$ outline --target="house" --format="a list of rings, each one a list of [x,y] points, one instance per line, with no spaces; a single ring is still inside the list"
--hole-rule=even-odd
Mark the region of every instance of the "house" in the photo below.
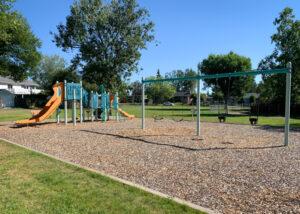
[[[174,102],[179,102],[189,104],[191,104],[192,101],[191,94],[189,91],[179,91],[178,93],[177,91],[172,100]]]
[[[250,105],[252,101],[253,102],[254,100],[252,99],[256,99],[255,100],[259,98],[260,94],[256,93],[246,93],[243,97],[243,101],[244,105]]]
[[[37,94],[41,93],[41,91],[38,84],[31,80],[27,80],[20,82],[16,82],[11,79],[4,77],[0,77],[0,108],[10,107],[14,107],[15,105],[15,97],[18,96],[30,95]]]

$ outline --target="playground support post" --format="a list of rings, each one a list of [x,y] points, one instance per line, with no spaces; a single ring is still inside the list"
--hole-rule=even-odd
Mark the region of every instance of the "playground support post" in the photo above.
[[[143,82],[143,77],[142,80],[142,128],[144,131],[145,127],[145,84]]]
[[[64,121],[66,126],[68,122],[67,119],[67,82],[68,81],[64,80]]]
[[[118,93],[119,92],[116,92],[115,97],[117,103],[116,106],[116,119],[119,123],[119,114],[118,107],[119,109],[118,102],[119,98]]]
[[[289,138],[290,120],[290,109],[291,91],[291,81],[292,65],[290,61],[287,66],[287,67],[289,70],[290,71],[286,73],[286,87],[285,104],[285,126],[284,141],[284,145],[287,146],[288,146],[289,142]]]
[[[201,96],[200,95],[200,79],[198,79],[197,82],[197,136],[200,136],[200,106],[201,108],[200,103],[201,105],[200,100]],[[199,77],[201,75],[200,70],[198,73]]]
[[[93,123],[94,119],[94,111],[93,106],[94,100],[93,91],[91,91],[91,100],[90,98],[91,104],[91,111],[90,109],[91,120]]]
[[[76,126],[76,91],[74,88],[73,93],[73,125]]]
[[[60,123],[60,115],[59,114],[60,113],[59,110],[61,109],[57,108],[57,110],[56,110],[56,121],[58,125]],[[59,85],[59,82],[58,81],[56,81],[56,84],[58,86]],[[57,89],[60,90],[60,89]],[[60,94],[60,95],[62,95]],[[61,93],[61,92],[60,92]]]
[[[82,81],[80,81],[80,123],[84,122],[83,121],[83,92]]]

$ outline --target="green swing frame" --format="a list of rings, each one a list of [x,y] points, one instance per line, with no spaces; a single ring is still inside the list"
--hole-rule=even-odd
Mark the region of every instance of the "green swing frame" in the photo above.
[[[290,110],[291,88],[291,84],[292,64],[289,62],[286,68],[277,69],[263,70],[257,70],[243,71],[227,73],[221,73],[209,75],[203,75],[199,72],[197,76],[187,77],[170,78],[158,79],[142,79],[142,104],[141,109],[142,107],[141,127],[143,130],[146,128],[145,119],[145,84],[157,82],[169,82],[176,81],[193,80],[197,80],[197,115],[196,132],[197,136],[200,136],[200,80],[209,79],[213,79],[233,77],[239,77],[252,76],[261,75],[282,74],[286,74],[286,84],[285,93],[286,91],[285,100],[285,118],[284,145],[288,146],[289,142],[290,118]]]

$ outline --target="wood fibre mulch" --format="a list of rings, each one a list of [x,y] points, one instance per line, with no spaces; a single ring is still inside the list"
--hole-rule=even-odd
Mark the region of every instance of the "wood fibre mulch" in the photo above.
[[[33,127],[14,128],[9,124],[0,126],[0,137],[48,154],[128,180],[165,193],[223,213],[300,213],[300,131],[292,131],[290,135],[291,146],[283,147],[283,130],[279,128],[270,128],[257,126],[211,123],[201,123],[201,138],[195,137],[195,122],[177,122],[166,120],[155,122],[151,119],[147,120],[147,129],[144,131],[140,129],[140,120],[136,119],[131,121],[119,122],[110,121],[106,123],[96,122],[87,122],[76,126],[52,123]]]

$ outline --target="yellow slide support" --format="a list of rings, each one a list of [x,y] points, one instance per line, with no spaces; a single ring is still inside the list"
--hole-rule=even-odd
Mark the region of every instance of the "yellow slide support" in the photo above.
[[[15,123],[18,125],[34,124],[35,123],[41,122],[49,118],[57,109],[63,101],[64,95],[64,84],[62,83],[58,83],[53,86],[53,88],[54,94],[44,107],[40,112],[29,119],[16,121]]]
[[[131,119],[135,118],[135,116],[128,113],[124,111],[120,108],[118,108],[118,112],[122,113],[121,114],[129,119]]]

